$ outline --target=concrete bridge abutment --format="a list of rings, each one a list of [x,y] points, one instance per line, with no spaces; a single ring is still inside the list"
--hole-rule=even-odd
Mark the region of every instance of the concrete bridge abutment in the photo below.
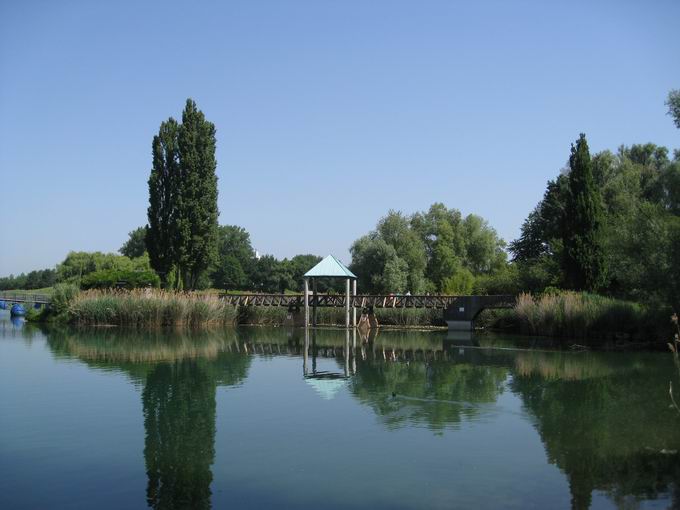
[[[444,311],[444,319],[448,325],[448,329],[452,331],[472,331],[474,328],[474,320],[482,310],[492,308],[511,308],[514,304],[515,300],[514,296],[458,296],[454,300]]]

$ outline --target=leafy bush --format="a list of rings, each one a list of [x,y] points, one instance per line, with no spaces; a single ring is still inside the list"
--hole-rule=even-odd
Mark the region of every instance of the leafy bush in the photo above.
[[[55,284],[49,306],[51,313],[58,315],[66,312],[69,310],[70,306],[79,293],[79,289],[76,285],[68,283]]]
[[[453,295],[469,295],[472,291],[475,281],[475,277],[468,269],[462,268],[455,272],[452,276],[445,279],[442,284],[442,289],[443,293]]]
[[[83,277],[81,285],[83,289],[95,289],[118,288],[132,289],[136,288],[151,287],[158,288],[160,285],[160,279],[154,271],[148,270],[142,270],[138,271],[130,270],[105,269],[90,273]]]
[[[62,263],[58,264],[56,269],[58,281],[75,283],[79,282],[82,278],[91,273],[104,270],[125,271],[147,271],[151,269],[148,254],[132,259],[122,255],[116,255],[111,253],[91,252],[70,252]]]
[[[521,289],[519,270],[516,264],[509,265],[502,269],[490,274],[483,274],[475,277],[473,288],[471,293],[475,295],[490,295],[513,294],[517,294]]]

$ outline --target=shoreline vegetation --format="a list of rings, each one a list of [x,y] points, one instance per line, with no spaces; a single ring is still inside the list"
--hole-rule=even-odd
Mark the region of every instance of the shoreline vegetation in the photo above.
[[[84,326],[116,326],[139,329],[168,328],[200,329],[221,326],[252,325],[280,326],[293,325],[292,315],[286,307],[234,306],[226,303],[215,294],[196,292],[176,292],[157,289],[115,290],[93,290],[79,291],[75,285],[61,284],[54,287],[50,306],[39,311],[27,305],[27,320],[35,322],[51,322]],[[656,343],[664,347],[670,330],[669,311],[644,306],[640,304],[582,292],[554,291],[535,296],[527,293],[520,294],[514,309],[488,310],[480,315],[475,325],[481,329],[555,338],[571,342],[578,340],[593,346],[609,341]],[[446,327],[441,310],[429,309],[375,309],[375,315],[381,327],[432,329]],[[344,326],[344,308],[318,308],[319,326]]]
[[[623,342],[641,345],[664,345],[673,333],[667,318],[680,309],[680,187],[680,151],[651,143],[622,145],[614,152],[606,150],[591,154],[586,135],[582,132],[571,146],[567,165],[546,184],[544,195],[522,223],[519,237],[507,244],[485,218],[436,202],[419,211],[389,210],[372,229],[351,243],[349,269],[356,275],[359,294],[519,295],[514,309],[485,311],[476,319],[477,328],[556,338],[595,346]],[[28,319],[87,325],[115,325],[138,328],[173,327],[201,328],[219,324],[299,325],[301,319],[286,308],[235,307],[220,301],[216,292],[242,290],[264,293],[285,293],[298,290],[305,274],[323,259],[311,253],[280,259],[271,254],[259,254],[253,247],[248,230],[237,225],[219,225],[215,126],[189,97],[179,121],[169,116],[152,140],[152,166],[148,181],[149,201],[146,223],[131,231],[117,254],[96,252],[71,252],[55,267],[0,278],[0,289],[54,289],[49,311],[27,310]],[[421,309],[375,309],[375,316],[380,326],[410,328],[445,328],[442,311]],[[319,326],[344,325],[344,311],[324,308],[317,312]],[[680,90],[670,90],[665,105],[680,129]],[[323,293],[343,292],[342,281],[323,281],[318,290]]]

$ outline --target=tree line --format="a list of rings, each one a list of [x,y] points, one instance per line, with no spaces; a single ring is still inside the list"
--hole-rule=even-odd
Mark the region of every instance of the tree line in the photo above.
[[[676,150],[671,159],[668,149],[651,143],[620,147],[617,152],[603,151],[590,158],[584,138],[581,139],[569,169],[547,184],[544,196],[522,225],[521,236],[508,247],[513,257],[512,269],[522,288],[539,291],[548,286],[590,291],[627,299],[665,303],[678,309],[680,302],[680,161],[680,151]]]
[[[18,275],[12,275],[5,277],[0,277],[0,291],[18,289],[40,289],[53,286],[57,281],[56,269],[45,269],[43,270],[35,270],[28,273],[22,273]]]
[[[591,155],[584,133],[572,145],[567,166],[547,184],[543,198],[524,221],[519,238],[506,245],[484,218],[436,203],[427,210],[408,215],[393,209],[379,220],[375,228],[352,243],[350,269],[357,274],[360,293],[443,293],[447,294],[540,292],[553,288],[584,290],[637,301],[647,300],[680,306],[680,152],[649,143],[621,147],[615,152],[607,150]],[[74,281],[94,272],[110,271],[100,279],[110,282],[113,272],[150,272],[158,275],[158,284],[171,289],[213,288],[270,292],[299,291],[302,275],[322,258],[310,253],[280,260],[270,255],[256,257],[248,231],[236,225],[218,225],[215,128],[190,98],[186,103],[180,124],[171,117],[162,123],[152,142],[152,168],[149,179],[148,225],[133,230],[120,250],[121,255],[73,252],[56,268],[0,279],[0,288],[39,288],[60,281]],[[670,91],[667,101],[668,112],[680,129],[680,91]],[[332,283],[323,290],[333,290]]]

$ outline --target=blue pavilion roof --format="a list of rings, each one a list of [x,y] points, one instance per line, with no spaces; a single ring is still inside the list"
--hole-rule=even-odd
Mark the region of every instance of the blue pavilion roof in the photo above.
[[[328,255],[321,261],[304,275],[304,277],[328,277],[357,278],[345,265],[332,255]]]

